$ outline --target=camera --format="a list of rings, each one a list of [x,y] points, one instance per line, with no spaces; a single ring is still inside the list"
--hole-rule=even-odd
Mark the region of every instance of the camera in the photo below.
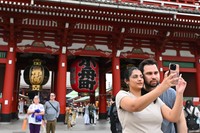
[[[168,75],[172,73],[177,73],[176,77],[177,76],[179,76],[179,65],[174,63],[170,63],[169,66],[169,74]]]
[[[176,67],[177,65],[173,63],[170,63],[169,68],[171,70],[176,70]]]

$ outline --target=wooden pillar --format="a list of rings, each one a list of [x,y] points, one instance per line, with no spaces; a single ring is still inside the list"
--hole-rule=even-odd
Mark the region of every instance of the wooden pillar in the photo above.
[[[200,97],[200,81],[199,83],[200,79],[200,56],[198,55],[197,54],[195,58],[197,60],[195,61],[196,67],[196,82],[197,86],[196,84],[197,88],[197,96]]]
[[[113,51],[112,64],[112,79],[113,79],[112,83],[113,87],[113,91],[112,92],[113,96],[117,96],[115,95],[120,91],[121,85],[120,70],[120,58],[118,57],[116,57],[116,52]]]
[[[66,81],[67,65],[67,58],[66,53],[64,53],[60,52],[59,57],[58,67],[57,80],[55,92],[56,92],[56,99],[60,104],[60,115],[58,119],[58,121],[64,121],[65,116],[66,100]]]
[[[20,70],[17,69],[15,72],[16,74],[15,75],[15,79],[16,79],[14,83],[15,87],[13,93],[13,97],[12,112],[12,118],[15,119],[13,118],[18,118],[18,104],[19,100],[18,102],[19,96],[20,82],[20,77],[21,73]]]
[[[156,53],[155,54],[155,60],[156,60],[158,65],[158,69],[160,73],[160,81],[162,81],[164,77],[163,66],[163,62],[161,52],[162,51],[157,49]]]
[[[4,84],[3,91],[3,95],[2,112],[2,120],[0,121],[6,122],[10,122],[10,121],[12,117],[12,113],[11,115],[12,111],[13,93],[14,88],[15,68],[15,56],[16,56],[14,51],[12,52],[8,52],[7,56],[7,60],[5,72]]]
[[[15,70],[16,58],[16,54],[14,40],[14,20],[12,17],[10,20],[10,36],[8,45],[9,47],[9,51],[7,53],[7,58],[5,72],[4,84],[3,91],[3,96],[2,111],[2,115],[1,113],[2,118],[1,121],[4,122],[10,122],[10,121],[12,117],[12,112],[13,92],[15,85],[14,87]]]
[[[56,75],[57,71],[56,73],[54,69],[52,71],[51,80],[52,78],[51,84],[51,88],[50,92],[55,92],[56,84],[56,78],[54,77],[58,77]]]
[[[100,73],[99,77],[100,82],[99,93],[99,119],[107,119],[107,104],[106,100],[107,102],[106,91],[106,77],[105,73],[101,72]]]

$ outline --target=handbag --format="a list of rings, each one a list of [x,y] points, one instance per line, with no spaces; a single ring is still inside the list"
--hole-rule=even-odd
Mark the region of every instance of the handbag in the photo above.
[[[27,122],[28,124],[27,119],[28,118],[25,118],[22,123],[22,131],[25,131],[27,128]]]

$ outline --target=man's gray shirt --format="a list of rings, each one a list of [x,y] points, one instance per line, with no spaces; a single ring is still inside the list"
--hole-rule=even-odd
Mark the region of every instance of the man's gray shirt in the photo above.
[[[45,112],[44,119],[48,121],[54,120],[57,119],[60,113],[60,106],[59,102],[55,101],[47,101],[47,103],[46,101],[44,106]],[[52,107],[53,104],[54,107]],[[55,106],[55,110],[54,108]]]
[[[174,105],[176,97],[176,92],[173,88],[169,88],[168,90],[163,93],[160,97],[160,98],[168,107],[172,109]],[[164,133],[176,133],[176,132],[175,128],[174,123],[168,121],[164,119],[162,123],[162,127],[161,128],[163,132]]]

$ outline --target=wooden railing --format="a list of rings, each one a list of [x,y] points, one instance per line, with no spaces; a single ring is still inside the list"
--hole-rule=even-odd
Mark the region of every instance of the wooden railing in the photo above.
[[[199,0],[161,0],[163,1],[174,2],[178,3],[191,4],[199,3]]]
[[[200,0],[114,0],[115,2],[123,4],[134,4],[146,6],[152,7],[150,6],[159,7],[163,7],[177,9],[192,10],[199,11],[200,9]]]
[[[200,0],[150,0],[153,2],[154,1],[156,3],[160,1],[165,2],[163,1],[170,2],[180,3],[187,4],[193,4],[200,3]],[[141,2],[139,3],[144,2],[145,2],[145,0],[114,0],[117,2],[132,2],[136,3]]]

